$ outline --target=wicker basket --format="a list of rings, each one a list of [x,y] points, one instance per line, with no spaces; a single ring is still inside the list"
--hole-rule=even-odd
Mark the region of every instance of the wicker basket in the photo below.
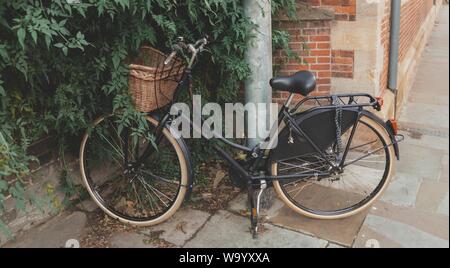
[[[178,59],[174,59],[170,64],[166,65],[164,63],[167,57],[166,55],[159,51],[150,47],[141,47],[139,57],[134,63],[129,66],[130,71],[129,76],[129,89],[133,99],[136,109],[142,112],[151,112],[159,109],[171,103],[176,88],[180,80],[185,68],[184,64]]]

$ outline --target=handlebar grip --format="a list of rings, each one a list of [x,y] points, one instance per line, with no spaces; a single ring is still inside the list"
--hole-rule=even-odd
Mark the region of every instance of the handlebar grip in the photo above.
[[[174,50],[165,61],[164,64],[165,65],[167,65],[171,63],[174,58],[177,54],[176,50],[175,52]]]

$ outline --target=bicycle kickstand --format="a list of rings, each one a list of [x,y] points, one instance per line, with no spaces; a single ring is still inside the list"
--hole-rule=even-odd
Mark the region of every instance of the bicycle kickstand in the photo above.
[[[258,239],[259,218],[260,212],[261,198],[263,193],[267,188],[267,183],[264,179],[260,183],[259,187],[257,187],[253,184],[249,186],[249,199],[251,211],[250,215],[251,225],[251,230],[253,238],[254,239]]]

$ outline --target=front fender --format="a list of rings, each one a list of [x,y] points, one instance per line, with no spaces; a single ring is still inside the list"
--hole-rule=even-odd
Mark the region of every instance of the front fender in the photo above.
[[[182,151],[185,159],[186,161],[188,172],[188,181],[187,190],[185,198],[185,201],[188,201],[190,198],[192,193],[194,181],[193,164],[191,153],[184,139],[183,139],[181,133],[180,135],[176,135],[176,137],[180,137],[181,138],[176,138],[176,140]],[[170,121],[166,123],[166,128],[170,131],[174,131],[178,132],[178,130],[172,129],[171,129],[170,125]]]

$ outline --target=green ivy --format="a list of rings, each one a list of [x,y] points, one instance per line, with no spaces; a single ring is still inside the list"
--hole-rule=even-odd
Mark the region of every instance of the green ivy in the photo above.
[[[141,114],[133,109],[127,90],[127,67],[124,62],[128,56],[136,54],[139,47],[144,44],[156,47],[166,52],[177,36],[185,36],[190,42],[207,34],[215,41],[210,46],[211,54],[203,56],[195,74],[195,88],[219,102],[237,100],[241,82],[250,74],[244,55],[250,30],[255,26],[245,15],[241,2],[233,0],[22,0],[0,0],[0,215],[5,195],[11,195],[22,209],[25,201],[20,183],[9,185],[4,178],[10,176],[21,176],[29,172],[28,164],[36,159],[25,154],[30,143],[49,133],[55,134],[62,148],[78,147],[78,138],[93,119],[102,114],[117,110],[123,111],[123,125],[130,125],[134,122],[143,122]],[[295,10],[295,0],[272,0],[274,14],[281,9]],[[281,31],[274,31],[274,46],[287,48],[288,35]]]

